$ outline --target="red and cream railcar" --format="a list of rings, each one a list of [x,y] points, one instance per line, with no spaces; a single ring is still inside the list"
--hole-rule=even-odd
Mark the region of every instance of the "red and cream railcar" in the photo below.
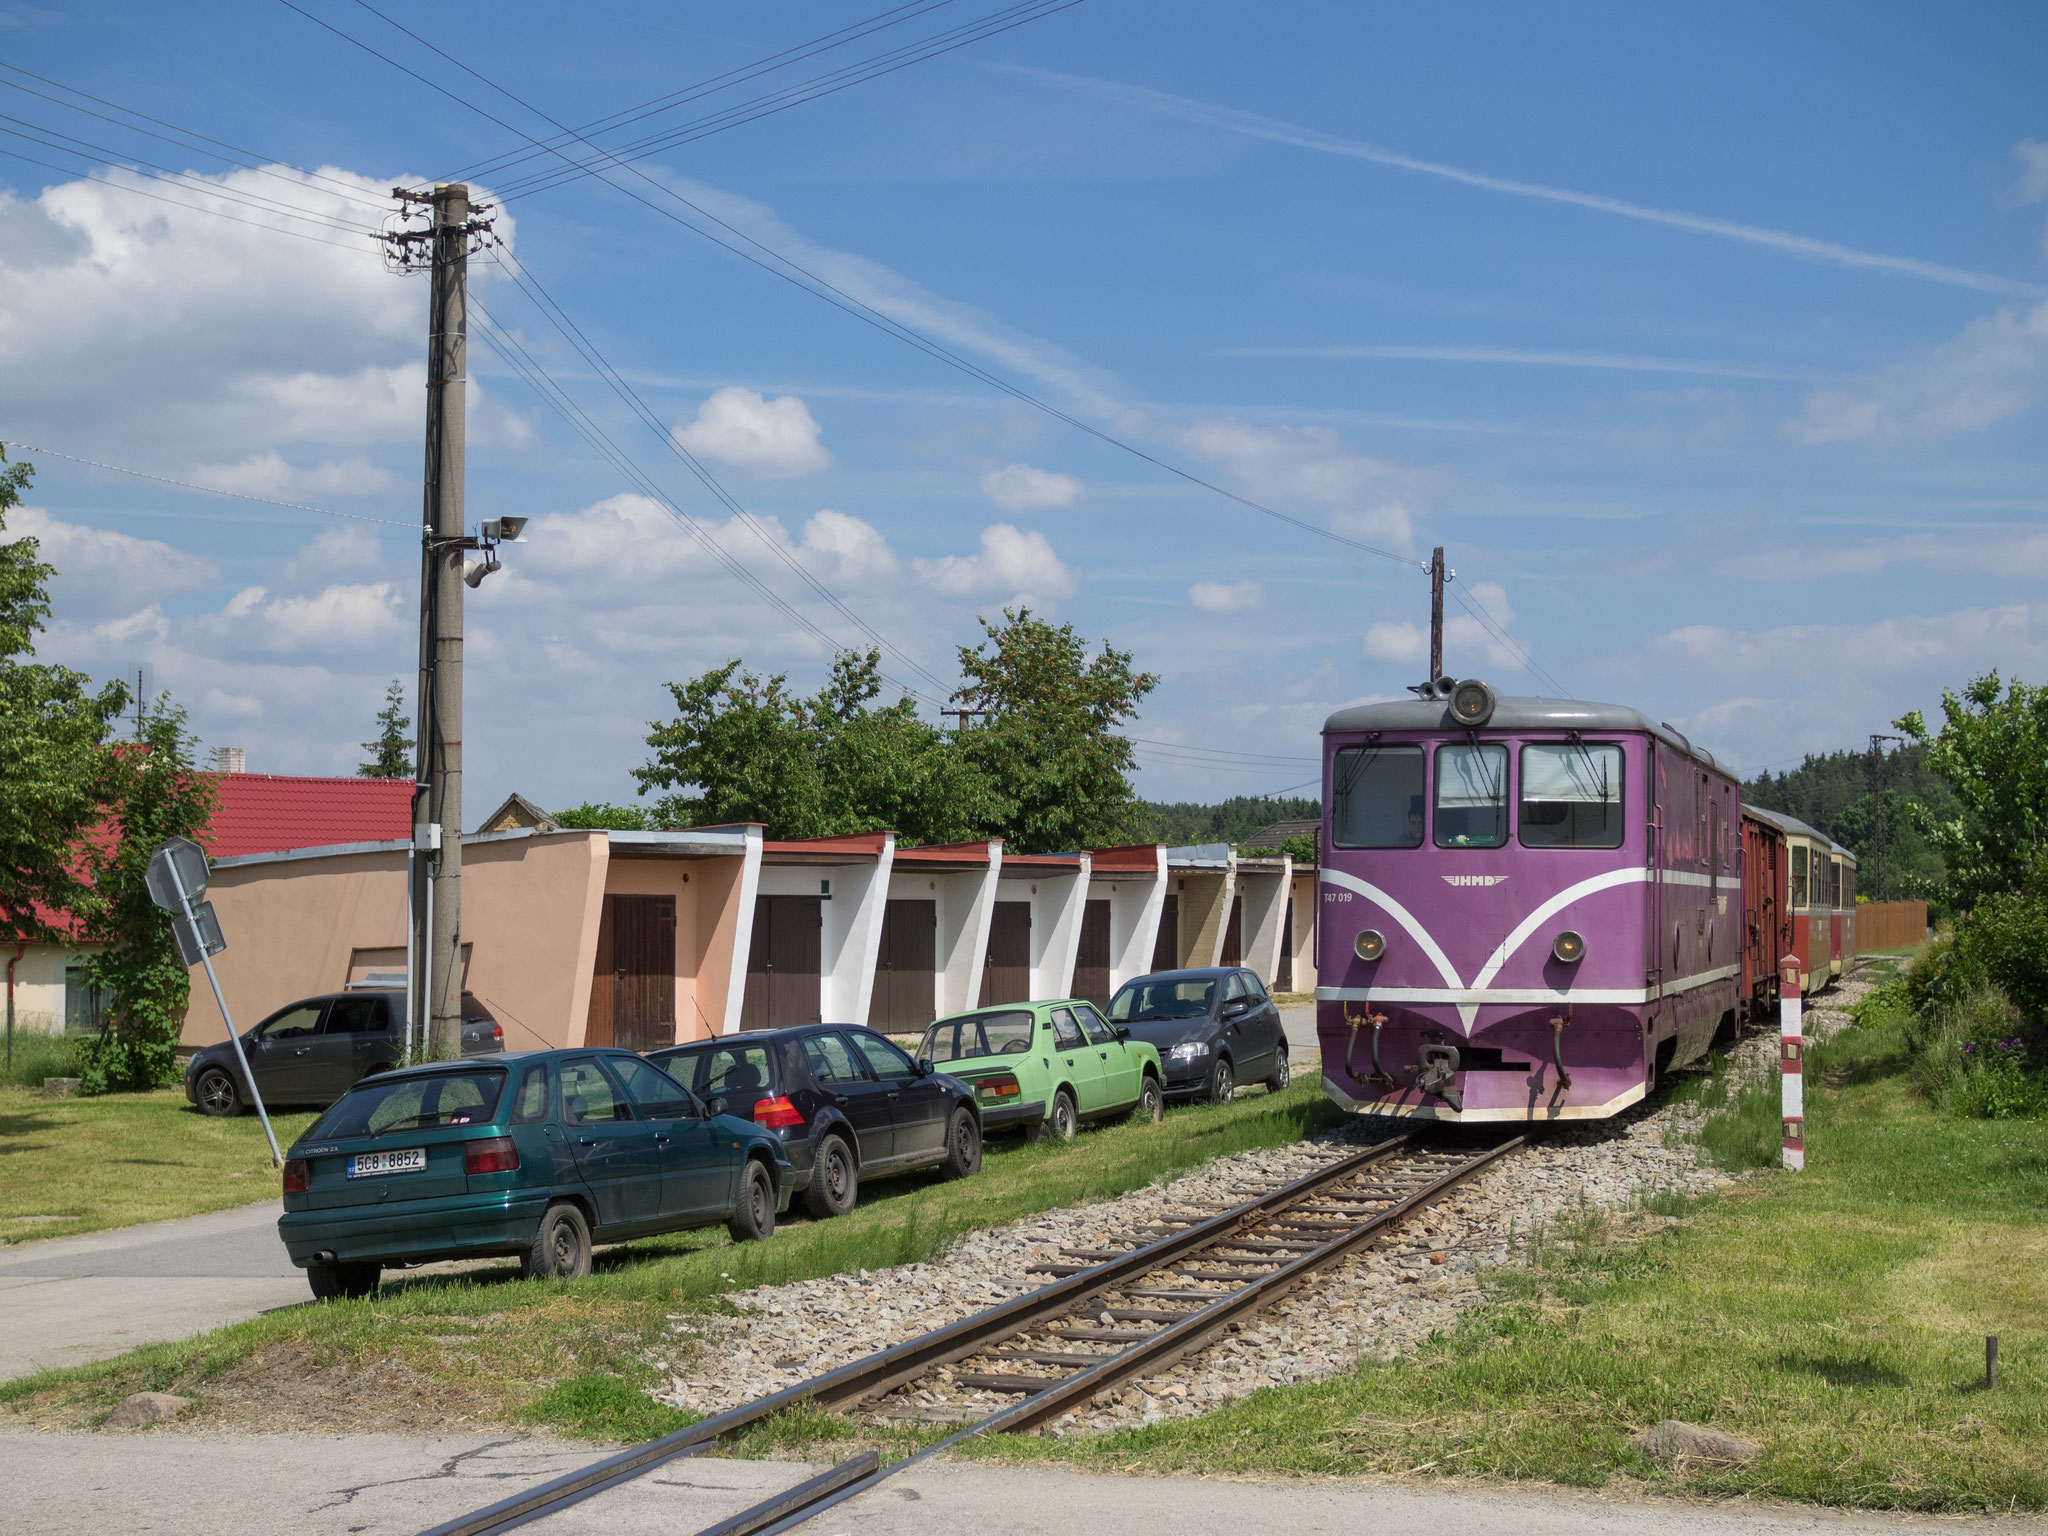
[[[1808,994],[1827,988],[1854,960],[1855,855],[1807,824],[1787,814],[1743,806],[1745,822],[1756,825],[1759,842],[1774,843],[1765,828],[1782,836],[1782,874],[1772,874],[1768,894],[1760,880],[1746,875],[1744,896],[1754,943],[1763,939],[1764,906],[1771,896],[1779,897],[1774,940],[1798,958],[1801,991]],[[1762,994],[1755,985],[1771,986],[1774,967],[1761,950],[1745,947],[1745,993],[1754,1003]],[[1751,858],[1749,838],[1745,836],[1745,854]]]

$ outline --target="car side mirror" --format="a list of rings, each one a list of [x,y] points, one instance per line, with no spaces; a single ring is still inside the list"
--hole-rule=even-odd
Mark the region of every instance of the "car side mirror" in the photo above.
[[[1226,1019],[1234,1019],[1242,1016],[1249,1010],[1250,1004],[1248,999],[1238,998],[1226,1002],[1222,1011],[1222,1017]]]
[[[1115,1038],[1120,1041],[1128,1041],[1131,1037],[1131,1030],[1125,1026],[1119,1025],[1113,1027]]]
[[[725,1114],[727,1110],[727,1102],[724,1096],[714,1096],[705,1103],[709,1116],[715,1117]]]
[[[932,1058],[926,1057],[919,1057],[915,1062],[915,1066],[920,1077],[933,1075],[935,1071],[935,1064]]]

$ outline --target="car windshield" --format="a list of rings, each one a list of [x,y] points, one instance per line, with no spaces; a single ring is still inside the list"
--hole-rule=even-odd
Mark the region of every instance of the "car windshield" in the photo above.
[[[486,1123],[492,1120],[506,1077],[499,1069],[469,1072],[398,1078],[372,1078],[358,1084],[327,1110],[300,1140],[339,1139],[439,1127]]]
[[[1215,995],[1216,983],[1213,979],[1139,980],[1126,984],[1112,999],[1109,1014],[1111,1020],[1120,1023],[1199,1018],[1208,1015]]]
[[[1029,1049],[1036,1020],[1031,1012],[1021,1010],[938,1021],[927,1029],[917,1055],[936,1063],[980,1057],[1026,1053]]]

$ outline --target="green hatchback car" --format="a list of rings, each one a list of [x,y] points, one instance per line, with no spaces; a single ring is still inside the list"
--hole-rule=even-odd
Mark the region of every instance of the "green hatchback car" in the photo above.
[[[791,1197],[791,1168],[777,1139],[750,1121],[711,1112],[691,1091],[637,1055],[617,1049],[539,1051],[449,1062],[375,1075],[351,1086],[288,1150],[279,1234],[319,1299],[374,1293],[384,1268],[453,1259],[517,1255],[528,1277],[574,1279],[589,1274],[592,1245],[724,1222],[738,1241],[768,1236]]]
[[[1092,1004],[1079,998],[992,1006],[938,1020],[927,1029],[917,1055],[948,1075],[970,1083],[977,1093],[985,1132],[1021,1125],[1033,1139],[1071,1139],[1081,1124],[1127,1114],[1155,1121],[1164,1115],[1163,1075],[1156,1047],[1131,1038],[1129,1030],[1110,1024]]]

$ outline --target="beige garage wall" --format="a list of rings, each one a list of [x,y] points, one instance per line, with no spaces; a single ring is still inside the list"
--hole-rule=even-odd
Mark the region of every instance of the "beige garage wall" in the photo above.
[[[736,855],[728,858],[612,857],[605,879],[604,894],[670,896],[675,898],[676,1040],[701,1039],[719,1033],[732,969],[732,944],[737,915],[735,898],[745,858]]]

